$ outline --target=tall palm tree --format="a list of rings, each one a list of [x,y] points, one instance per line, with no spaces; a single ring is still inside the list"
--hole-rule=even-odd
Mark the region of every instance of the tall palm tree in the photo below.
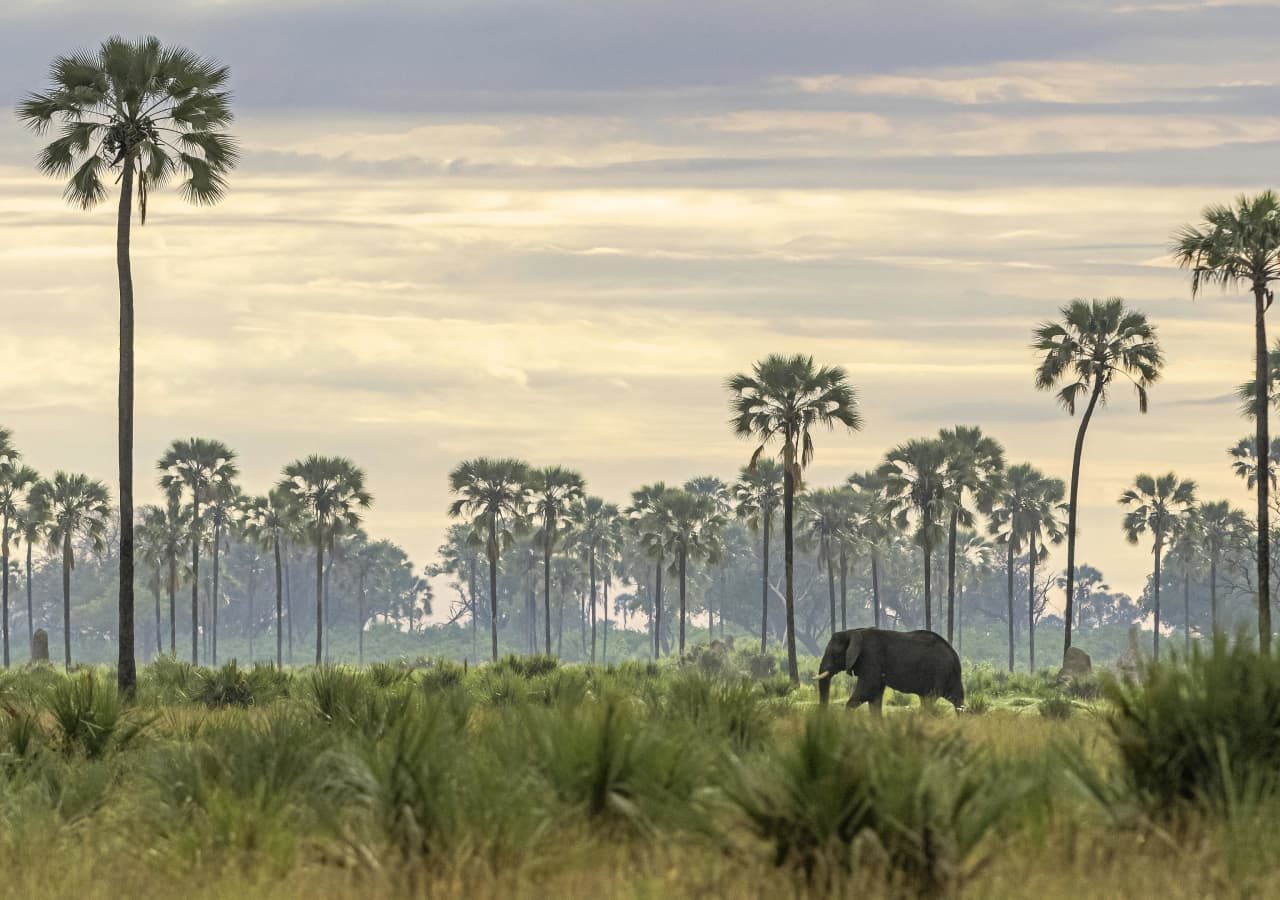
[[[658,513],[658,507],[661,499],[669,489],[661,482],[650,484],[632,492],[632,504],[624,511],[630,526],[644,554],[655,562],[655,574],[653,596],[653,606],[650,617],[650,622],[653,633],[653,655],[656,660],[661,654],[661,629],[663,606],[663,579],[665,546],[662,536],[662,520]]]
[[[169,525],[164,507],[156,505],[146,505],[138,508],[137,545],[138,553],[144,563],[152,568],[151,582],[153,593],[155,621],[155,643],[157,656],[163,653],[163,638],[161,600],[161,587],[163,572],[167,559],[167,540],[169,533]]]
[[[1191,619],[1190,582],[1191,574],[1196,562],[1203,552],[1205,541],[1204,530],[1199,507],[1195,507],[1177,521],[1170,540],[1170,555],[1177,562],[1183,585],[1184,615],[1184,648],[1189,657],[1191,647]]]
[[[1252,491],[1258,486],[1260,469],[1257,454],[1257,446],[1253,438],[1243,438],[1227,451],[1231,459],[1232,473],[1245,482],[1248,490]],[[1280,437],[1272,440],[1267,470],[1270,486],[1274,487],[1277,480],[1277,471],[1275,467],[1280,460]]]
[[[794,562],[794,511],[796,491],[802,486],[804,472],[814,456],[813,430],[820,425],[832,430],[838,423],[851,432],[862,428],[856,393],[841,367],[817,367],[811,356],[774,354],[755,364],[752,373],[735,374],[727,382],[733,414],[731,425],[736,435],[759,442],[748,465],[753,468],[768,446],[776,441],[781,444],[780,454],[784,475],[783,505],[784,523],[785,608],[787,635],[788,673],[793,684],[799,681],[795,631]]]
[[[6,455],[0,452],[0,543],[2,559],[3,586],[0,590],[0,622],[2,626],[3,663],[6,669],[10,664],[10,643],[9,580],[11,542],[14,536],[12,528],[20,518],[22,510],[26,506],[31,492],[39,482],[39,475],[35,470],[18,462],[16,451],[11,451]]]
[[[69,670],[71,663],[71,574],[74,567],[74,543],[77,539],[86,540],[97,553],[103,551],[111,510],[109,491],[105,485],[84,475],[56,471],[50,480],[39,482],[30,501],[38,510],[37,515],[49,522],[48,536],[51,543],[61,549],[62,559],[64,648],[64,665]]]
[[[1032,466],[1024,463],[1009,468],[1004,475],[1002,488],[990,514],[990,531],[1006,547],[1007,559],[1009,632],[1009,667],[1012,672],[1014,665],[1013,557],[1025,545],[1027,549],[1028,567],[1028,633],[1030,670],[1035,671],[1036,565],[1048,558],[1048,544],[1061,544],[1064,534],[1057,514],[1062,510],[1065,486],[1061,480],[1048,477]]]
[[[979,512],[988,513],[999,490],[1004,463],[1004,450],[997,441],[984,435],[978,426],[957,426],[952,429],[943,429],[938,436],[946,450],[946,476],[950,510],[947,557],[948,592],[947,597],[947,641],[954,642],[954,631],[957,547],[957,535],[960,526],[973,527],[973,513],[965,502],[973,499]]]
[[[1202,529],[1203,549],[1210,564],[1210,619],[1212,632],[1216,635],[1219,628],[1217,594],[1218,569],[1226,553],[1238,543],[1240,537],[1250,529],[1251,525],[1245,511],[1232,507],[1226,499],[1203,504],[1198,511]]]
[[[825,568],[828,582],[830,625],[832,635],[837,631],[836,572],[835,560],[838,553],[837,548],[845,535],[848,519],[844,491],[828,488],[808,492],[802,497],[800,507],[800,528],[803,535],[818,548],[818,565]]]
[[[239,486],[229,479],[213,486],[206,511],[211,527],[212,549],[212,592],[208,602],[211,612],[211,627],[210,644],[212,665],[218,666],[218,617],[221,604],[220,577],[220,566],[223,544],[228,529],[234,527],[243,499]]]
[[[1271,284],[1280,279],[1280,197],[1268,190],[1254,197],[1239,196],[1233,206],[1215,205],[1204,208],[1200,225],[1183,227],[1175,234],[1171,252],[1179,266],[1190,271],[1193,298],[1207,285],[1251,290],[1254,301],[1254,350],[1257,393],[1255,441],[1259,458],[1271,444],[1269,433],[1270,375],[1265,316],[1275,297]],[[1258,480],[1257,509],[1257,558],[1259,639],[1262,652],[1269,652],[1271,639],[1269,494],[1271,486],[1268,459],[1261,462],[1268,475]]]
[[[1154,570],[1153,579],[1154,603],[1154,656],[1158,661],[1161,618],[1160,594],[1161,586],[1161,569],[1165,547],[1171,535],[1175,534],[1181,520],[1195,509],[1196,486],[1194,481],[1180,479],[1172,472],[1158,477],[1142,474],[1135,479],[1134,486],[1123,493],[1119,501],[1127,510],[1122,526],[1127,540],[1133,544],[1138,543],[1140,537],[1149,532],[1153,537]]]
[[[718,532],[720,521],[714,502],[709,496],[682,489],[675,489],[664,492],[656,505],[655,512],[658,528],[657,538],[661,543],[664,555],[671,560],[671,569],[678,579],[679,599],[678,653],[682,658],[685,653],[687,609],[687,575],[689,562],[701,559],[714,563],[719,557],[719,543]]]
[[[362,513],[372,505],[372,496],[365,488],[365,473],[348,458],[311,455],[287,465],[278,486],[296,508],[300,519],[305,520],[316,549],[316,643],[315,664],[320,665],[323,659],[324,587],[325,580],[324,553],[326,546],[332,548],[335,535],[339,530],[357,528],[361,521]]]
[[[773,459],[766,458],[758,460],[755,466],[743,466],[734,487],[737,515],[747,522],[748,526],[762,535],[761,557],[762,561],[761,654],[767,652],[770,544],[774,514],[781,504],[783,497],[783,474],[781,465]]]
[[[28,494],[27,502],[18,512],[16,523],[16,533],[19,540],[25,544],[25,578],[27,615],[28,645],[29,649],[34,638],[33,593],[33,551],[36,545],[44,543],[47,539],[50,522],[47,518],[49,511],[32,502],[38,483],[37,482]]]
[[[283,669],[284,613],[283,560],[282,547],[287,535],[297,528],[299,519],[297,507],[292,493],[276,486],[266,495],[253,498],[246,502],[245,513],[246,534],[249,539],[273,553],[275,573],[276,660],[278,669]]]
[[[991,544],[982,535],[975,532],[969,532],[962,535],[959,541],[957,570],[958,590],[957,596],[956,639],[955,649],[963,658],[964,609],[965,611],[964,593],[968,575],[979,574],[988,569],[991,564],[993,549]]]
[[[599,564],[603,560],[606,571],[611,564],[613,550],[612,533],[619,514],[618,507],[594,496],[587,496],[576,502],[569,513],[573,522],[575,542],[586,558],[588,577],[590,634],[590,661],[595,664],[598,637],[597,626]]]
[[[552,563],[552,556],[558,536],[557,526],[565,517],[571,507],[583,498],[585,491],[585,479],[578,473],[559,466],[531,470],[528,487],[530,498],[530,514],[538,523],[540,541],[543,553],[543,585],[545,653],[551,655],[551,615],[550,594]]]
[[[170,481],[164,491],[165,501],[162,507],[164,531],[164,555],[167,566],[167,592],[169,619],[169,655],[176,657],[176,596],[178,584],[178,563],[191,535],[191,510],[182,506],[182,484],[178,481]]]
[[[1061,309],[1061,321],[1043,323],[1035,330],[1033,349],[1043,355],[1034,377],[1037,389],[1050,390],[1061,386],[1056,399],[1073,417],[1082,398],[1088,397],[1074,444],[1068,515],[1064,652],[1071,647],[1074,593],[1076,528],[1080,471],[1086,432],[1098,403],[1107,401],[1109,388],[1119,376],[1130,381],[1135,388],[1140,413],[1148,411],[1148,387],[1159,379],[1164,361],[1155,329],[1142,313],[1127,308],[1120,297],[1103,300],[1075,300]]]
[[[221,493],[239,474],[235,453],[222,441],[199,438],[174,440],[158,461],[159,485],[169,496],[187,494],[190,498],[190,528],[192,608],[191,622],[192,634],[192,664],[199,664],[199,576],[200,546],[205,534],[206,525],[204,504],[210,502],[216,492]]]
[[[890,503],[885,493],[885,475],[877,469],[851,475],[846,483],[855,493],[855,515],[857,519],[857,528],[868,551],[872,588],[873,623],[876,628],[880,627],[882,610],[879,574],[881,549],[890,535]]]
[[[951,498],[948,488],[946,445],[939,439],[915,439],[891,449],[881,470],[890,515],[898,528],[904,531],[910,529],[913,540],[922,551],[924,570],[925,630],[932,630],[932,553],[944,535],[943,521],[950,512]]]
[[[131,695],[136,685],[133,608],[133,542],[134,293],[130,255],[133,194],[137,192],[140,222],[145,225],[149,192],[179,177],[182,197],[198,206],[216,203],[227,190],[226,176],[239,157],[235,143],[224,130],[232,119],[227,68],[179,47],[165,47],[154,36],[132,41],[113,36],[93,52],[82,51],[54,59],[48,89],[28,96],[17,108],[24,125],[40,136],[55,124],[61,133],[40,152],[36,165],[47,175],[69,178],[64,194],[67,200],[86,210],[106,201],[112,180],[119,184],[116,245],[120,316],[118,416],[119,517],[119,690]]]
[[[705,497],[711,505],[708,515],[717,519],[716,534],[717,540],[722,534],[723,526],[733,511],[733,503],[729,486],[719,477],[712,475],[691,477],[682,488],[688,492]],[[714,639],[714,590],[709,589],[704,593],[707,608],[709,639]],[[716,555],[717,564],[724,564],[725,553],[721,552]],[[720,612],[723,624],[723,607]],[[723,575],[723,565],[718,574]]]

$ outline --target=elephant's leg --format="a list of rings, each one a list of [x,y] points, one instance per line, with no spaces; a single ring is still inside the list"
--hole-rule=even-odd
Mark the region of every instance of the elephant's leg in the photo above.
[[[884,692],[882,688],[870,701],[873,714],[876,718],[882,718],[882,701]]]
[[[857,682],[847,704],[848,709],[854,709],[864,703],[869,702],[873,704],[873,709],[878,716],[880,703],[884,690],[883,684],[871,681],[864,677],[860,677]]]

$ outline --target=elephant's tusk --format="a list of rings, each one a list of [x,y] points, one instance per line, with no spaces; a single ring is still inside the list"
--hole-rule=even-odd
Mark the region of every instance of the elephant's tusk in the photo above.
[[[817,675],[818,680],[824,680],[828,679],[832,677],[833,673],[829,672],[822,672]]]

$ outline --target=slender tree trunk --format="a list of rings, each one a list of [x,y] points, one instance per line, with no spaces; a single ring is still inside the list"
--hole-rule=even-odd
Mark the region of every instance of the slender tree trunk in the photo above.
[[[193,665],[199,665],[200,610],[199,605],[199,549],[201,516],[199,491],[193,488],[192,545],[192,603],[191,607],[192,661]]]
[[[552,563],[552,535],[554,527],[554,518],[548,522],[548,532],[544,537],[543,555],[544,567],[543,571],[545,635],[545,651],[547,655],[551,655],[551,617],[550,594]]]
[[[71,536],[69,532],[64,536],[63,547],[63,567],[62,575],[63,597],[64,647],[64,668],[69,672],[71,665],[71,575],[73,563]]]
[[[212,591],[209,600],[211,608],[211,630],[210,641],[212,665],[217,668],[218,662],[218,652],[217,648],[220,581],[220,563],[221,533],[224,511],[219,507],[215,517],[213,556],[213,576]]]
[[[593,545],[589,552],[590,605],[590,618],[591,640],[590,659],[592,664],[596,664],[597,638],[597,583],[595,547]]]
[[[26,590],[27,612],[28,647],[30,649],[34,639],[33,608],[32,557],[32,547],[29,541],[26,548]]]
[[[286,633],[288,658],[292,667],[294,664],[294,636],[292,606],[291,575],[291,565],[288,555],[288,546],[287,542],[284,546],[284,571],[286,615]]]
[[[654,634],[654,660],[659,659],[661,655],[661,623],[663,600],[662,592],[663,558],[659,556],[656,567],[656,581],[653,622]]]
[[[791,436],[788,436],[788,446],[784,463],[784,544],[786,644],[788,661],[788,675],[793,684],[799,684],[799,678],[795,631],[794,583],[794,497],[795,493],[794,474],[794,449],[790,445]]]
[[[1015,667],[1014,591],[1014,542],[1012,532],[1008,543],[1007,562],[1008,640],[1008,670],[1012,673]]]
[[[932,577],[931,550],[926,545],[923,549],[924,569],[925,619],[925,630],[932,631],[932,598],[931,593]]]
[[[1100,375],[1095,381],[1087,407],[1081,420],[1074,445],[1068,516],[1066,578],[1064,620],[1064,662],[1066,652],[1072,645],[1072,624],[1074,597],[1076,528],[1078,506],[1078,491],[1083,448],[1087,430],[1103,387]]]
[[[1189,572],[1186,564],[1184,560],[1183,570],[1184,580],[1184,643],[1185,651],[1188,657],[1190,656],[1191,638],[1190,596],[1189,589]]]
[[[316,530],[316,561],[315,578],[316,626],[315,666],[320,666],[323,661],[323,623],[324,607],[323,600],[324,560],[323,527],[317,521]]]
[[[497,562],[498,552],[496,522],[497,518],[495,514],[489,514],[489,543],[488,548],[490,575],[491,651],[492,662],[497,662],[498,658],[497,603]]]
[[[1265,315],[1270,302],[1266,282],[1254,285],[1255,303],[1255,330],[1256,378],[1259,396],[1256,420],[1256,438],[1259,473],[1257,484],[1258,517],[1257,555],[1259,643],[1261,653],[1270,653],[1271,635],[1270,580],[1270,513],[1269,502],[1271,465],[1269,432],[1270,386],[1269,358],[1267,349]]]
[[[121,695],[131,698],[136,690],[136,673],[134,623],[134,551],[133,479],[134,367],[134,302],[130,255],[130,227],[135,159],[131,151],[127,156],[122,170],[117,225],[116,257],[119,287],[119,374],[118,397],[119,539],[118,645],[117,687]]]
[[[829,542],[824,538],[823,542],[824,546],[823,552],[825,556],[829,593],[829,611],[831,632],[833,636],[837,629],[835,568],[830,549]]]
[[[358,593],[358,609],[357,622],[358,628],[357,632],[358,640],[358,665],[364,667],[364,638],[366,607],[365,584],[365,576],[362,571],[359,576]]]
[[[957,609],[956,632],[956,648],[957,654],[962,656],[963,648],[963,619],[964,605],[963,601],[964,593],[964,581],[962,580],[958,583],[957,594]]]
[[[679,571],[679,620],[678,643],[678,658],[683,659],[685,652],[686,606],[687,549],[682,545],[678,557]]]
[[[1034,531],[1029,534],[1029,554],[1028,561],[1029,569],[1028,622],[1029,628],[1028,632],[1029,646],[1029,671],[1035,673],[1035,627],[1036,623],[1035,610],[1035,596],[1036,538]]]
[[[3,576],[3,586],[0,590],[0,616],[2,622],[3,665],[6,669],[10,667],[10,629],[9,600],[9,533],[8,516],[4,516],[0,539],[3,544],[2,562]]]
[[[169,610],[170,628],[170,655],[176,659],[176,596],[177,574],[177,557],[176,548],[171,547],[171,551],[168,555],[169,568],[167,589]]]
[[[871,554],[871,568],[872,582],[873,616],[874,628],[881,628],[881,610],[879,576],[879,563],[878,554],[874,549]]]
[[[331,648],[332,636],[332,606],[330,593],[331,575],[337,546],[330,548],[330,553],[324,569],[323,583],[324,633],[324,659],[326,664],[332,664],[332,652]]]
[[[609,588],[611,580],[611,573],[606,571],[606,576],[603,582],[603,619],[602,642],[602,662],[607,665],[607,650],[610,619],[609,598]]]
[[[1211,631],[1212,635],[1216,636],[1218,631],[1218,610],[1216,584],[1217,578],[1217,556],[1211,558],[1210,573],[1211,601]]]
[[[153,589],[155,605],[155,633],[157,657],[163,654],[162,604],[161,585],[162,572],[158,564],[154,572]]]
[[[847,549],[842,547],[840,553],[840,612],[841,630],[847,630],[847,586],[848,566]]]
[[[763,513],[762,585],[761,654],[767,653],[769,589],[769,576],[771,519],[772,513],[770,508],[766,507]]]
[[[952,510],[950,522],[948,541],[948,565],[947,570],[948,582],[947,605],[947,643],[954,643],[955,592],[956,588],[956,564],[958,521],[959,508]]]
[[[273,542],[276,590],[276,654],[277,670],[283,670],[283,568],[279,534],[277,533]]]
[[[251,665],[254,661],[254,640],[256,628],[255,603],[256,597],[256,561],[250,563],[250,570],[248,576],[247,603],[248,611],[248,629],[247,633],[248,645],[248,660]]]
[[[469,591],[471,606],[471,622],[472,656],[478,659],[478,620],[479,608],[477,596],[477,578],[475,557],[471,556],[469,563]]]
[[[1155,546],[1154,583],[1154,660],[1159,661],[1161,618],[1161,568],[1163,548],[1163,534],[1157,530]]]

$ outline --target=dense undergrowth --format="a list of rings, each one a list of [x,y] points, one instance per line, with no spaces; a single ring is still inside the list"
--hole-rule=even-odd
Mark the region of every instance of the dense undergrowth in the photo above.
[[[864,710],[818,709],[812,685],[793,686],[751,655],[700,649],[683,665],[630,662],[604,668],[564,666],[547,657],[513,658],[470,670],[450,662],[277,670],[263,666],[202,669],[164,658],[144,670],[136,703],[121,703],[106,670],[19,669],[0,675],[0,892],[13,896],[620,896],[974,896],[1265,895],[1279,890],[1280,663],[1223,640],[1183,662],[1146,668],[1126,682],[1105,678],[1058,686],[1050,673],[1011,675],[982,667],[966,671],[967,711],[890,696],[881,722]]]

